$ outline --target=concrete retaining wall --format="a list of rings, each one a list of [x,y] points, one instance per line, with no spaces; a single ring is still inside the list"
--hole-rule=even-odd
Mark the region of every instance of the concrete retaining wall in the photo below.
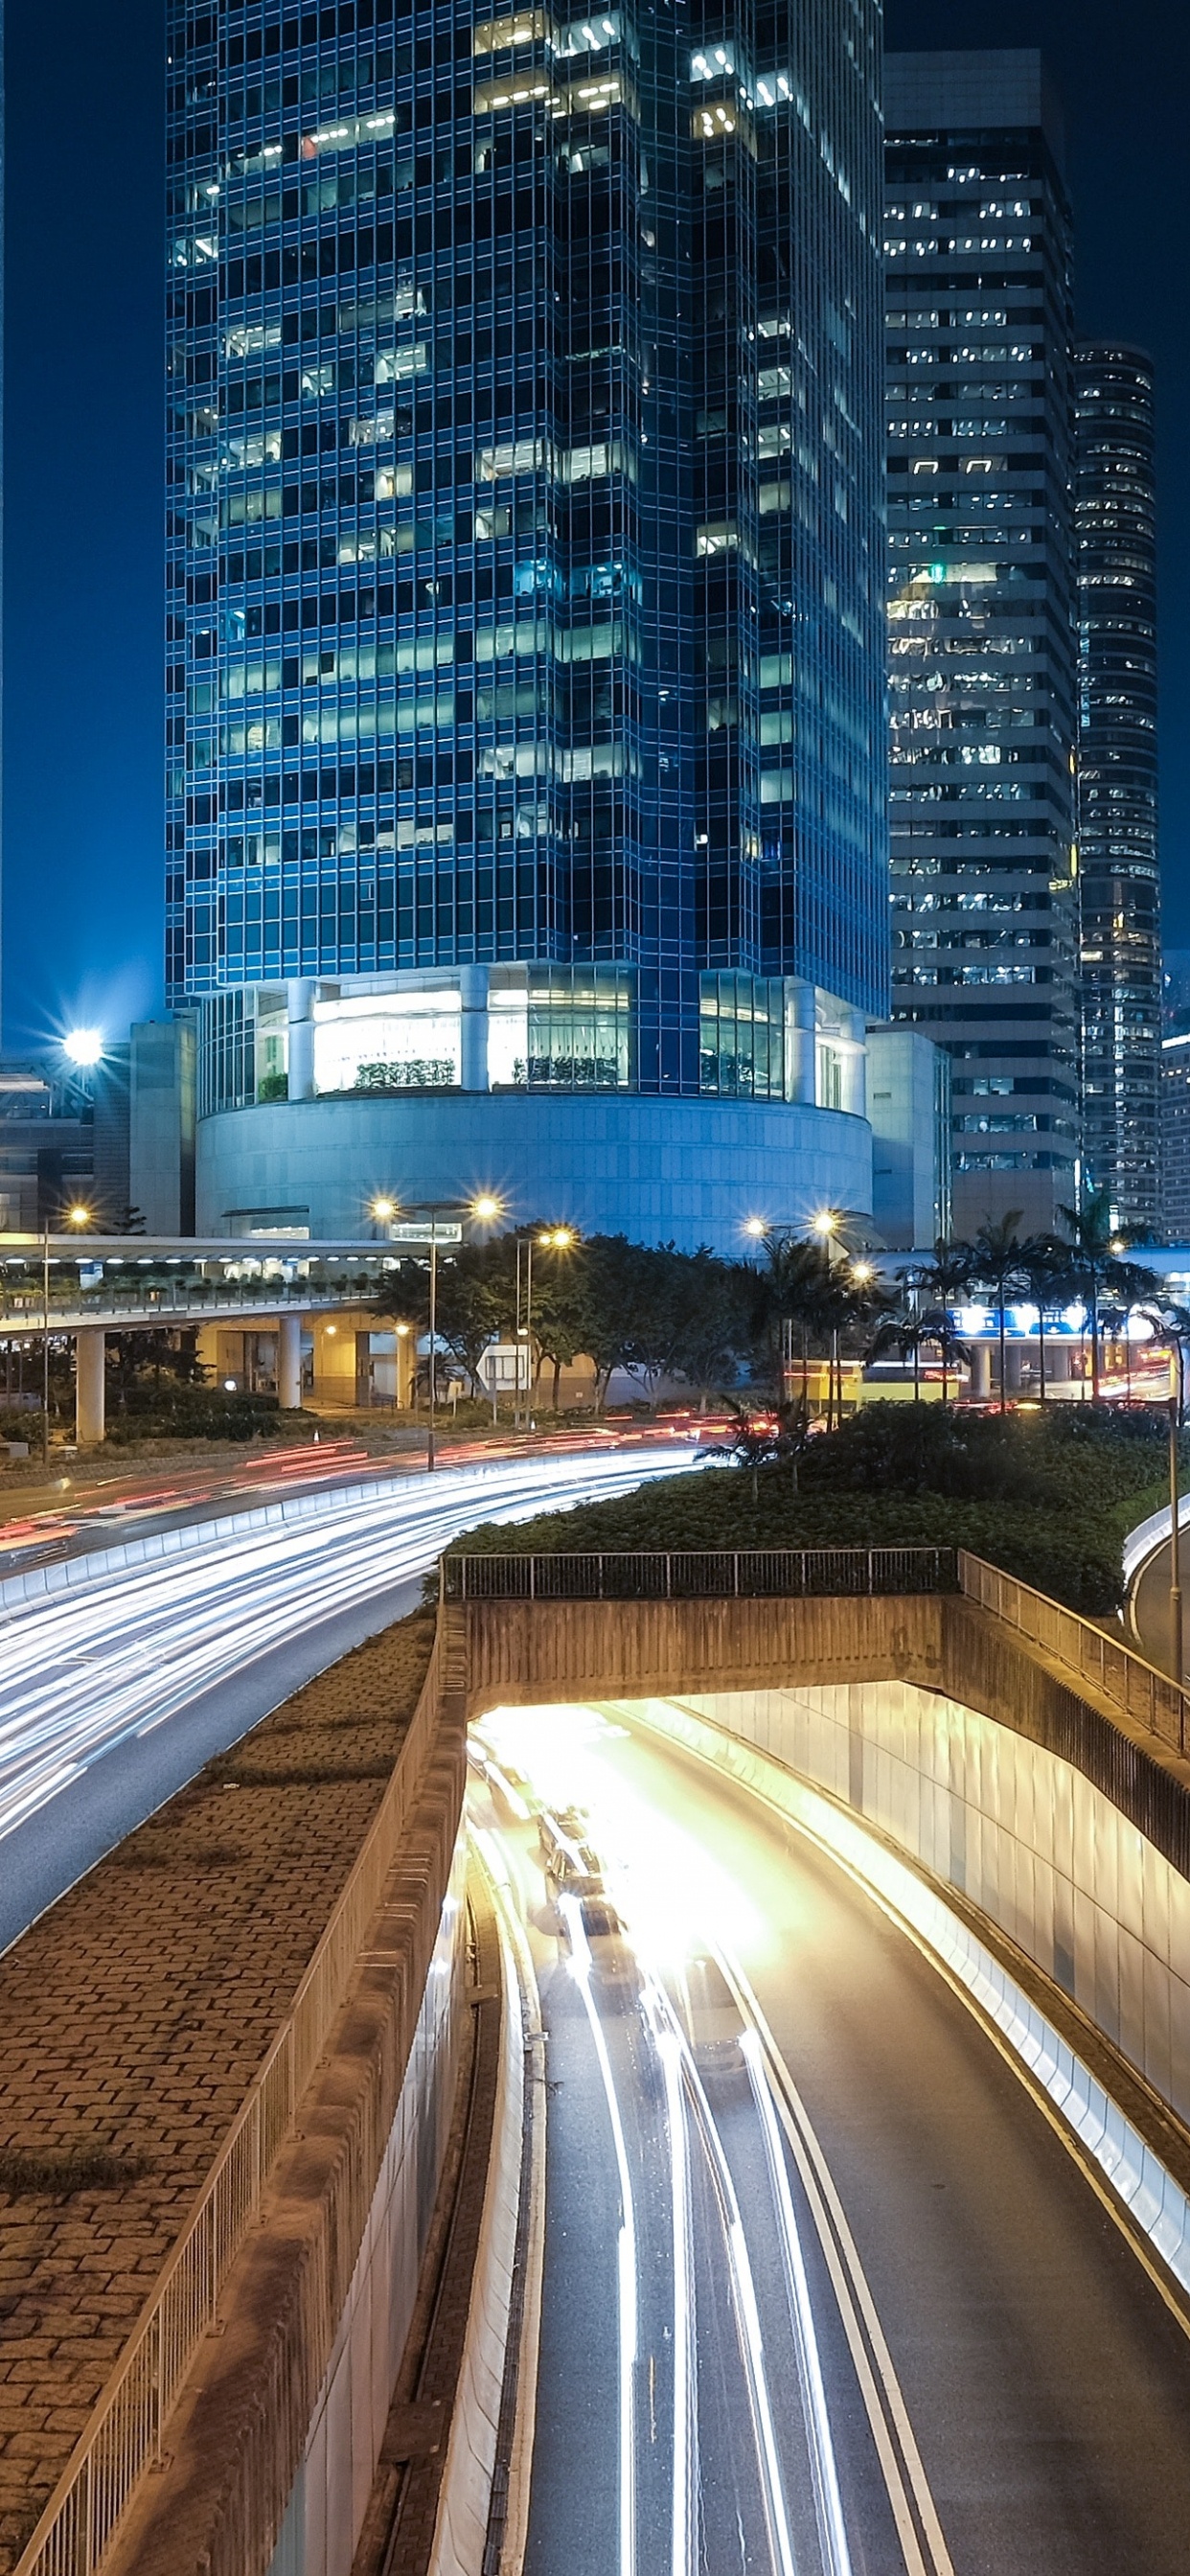
[[[933,1887],[892,1853],[883,1839],[768,1753],[722,1726],[723,1703],[714,1723],[686,1702],[635,1703],[636,1713],[658,1732],[747,1787],[783,1816],[798,1823],[887,1905],[973,2002],[1073,2134],[1087,2162],[1103,2176],[1125,2207],[1139,2236],[1148,2240],[1184,2291],[1190,2290],[1190,2202],[1185,2185],[1186,2156],[1180,2141],[1180,2180],[1104,2085],[1085,2058],[963,1917],[943,1902]]]
[[[168,2461],[137,2493],[104,2569],[111,2576],[266,2576],[283,2531],[289,2559],[277,2559],[277,2576],[343,2576],[370,2484],[393,2376],[379,2399],[415,2252],[389,2223],[409,2215],[403,2195],[413,2186],[415,2235],[423,2245],[441,2168],[446,2100],[418,2056],[428,1983],[454,1934],[449,1915],[466,1766],[462,1702],[432,1672],[426,1688],[435,1694],[434,1741],[403,1839],[342,2012],[265,2189],[260,2218],[227,2277],[218,2332],[207,2339],[168,2425]],[[389,2280],[397,2316],[387,2314],[385,2259],[396,2260]],[[410,2161],[405,2118],[417,2130]]]
[[[392,2395],[416,2298],[419,2273],[445,2151],[458,2067],[460,2019],[465,2009],[462,1913],[466,1844],[460,1838],[408,2066],[348,2293],[269,2576],[349,2576],[371,2491]]]
[[[1064,1989],[1172,2108],[1190,2122],[1190,1883],[1075,1766],[951,1698],[901,1680],[686,1695],[684,1705],[848,1804],[940,1879],[961,1892]]]

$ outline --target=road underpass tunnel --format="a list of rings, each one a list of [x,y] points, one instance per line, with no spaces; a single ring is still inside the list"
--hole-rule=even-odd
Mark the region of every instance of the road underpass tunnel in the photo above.
[[[76,1445],[81,1450],[102,1446],[105,1436],[105,1364],[106,1334],[100,1327],[77,1331],[75,1340]]]

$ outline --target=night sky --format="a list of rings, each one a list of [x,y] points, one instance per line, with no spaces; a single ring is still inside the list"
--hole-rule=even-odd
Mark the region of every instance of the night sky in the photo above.
[[[43,0],[7,0],[7,163],[4,1045],[14,1050],[83,1020],[122,1032],[129,1017],[160,1007],[162,556],[162,0],[60,0],[51,17]],[[1190,493],[1184,425],[1190,413],[1190,336],[1188,332],[1190,16],[1178,0],[885,0],[889,46],[1042,44],[1065,98],[1076,223],[1078,329],[1139,341],[1157,360],[1161,431],[1163,856],[1167,944],[1190,947],[1190,754],[1183,714],[1190,672]]]

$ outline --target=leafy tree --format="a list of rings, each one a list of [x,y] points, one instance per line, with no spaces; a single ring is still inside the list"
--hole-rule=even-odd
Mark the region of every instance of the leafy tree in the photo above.
[[[551,1364],[553,1373],[552,1409],[558,1411],[560,1371],[586,1352],[584,1333],[587,1311],[587,1293],[585,1279],[585,1246],[579,1243],[562,1252],[536,1250],[534,1255],[532,1323],[537,1352],[535,1384],[542,1357]]]
[[[484,1395],[481,1367],[484,1352],[500,1332],[506,1317],[506,1300],[490,1244],[463,1244],[444,1256],[440,1250],[437,1260],[436,1338],[465,1369],[477,1397]],[[430,1367],[436,1367],[437,1352],[430,1352]],[[428,1322],[428,1273],[426,1314]]]
[[[617,1366],[631,1364],[637,1349],[638,1302],[641,1285],[639,1248],[622,1235],[591,1236],[584,1246],[582,1274],[583,1299],[581,1349],[591,1358],[596,1370],[596,1411],[602,1411],[612,1373]]]

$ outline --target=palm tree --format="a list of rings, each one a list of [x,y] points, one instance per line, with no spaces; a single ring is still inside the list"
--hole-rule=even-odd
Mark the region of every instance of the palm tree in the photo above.
[[[1092,1401],[1100,1402],[1099,1298],[1114,1258],[1115,1229],[1108,1190],[1089,1190],[1078,1208],[1063,1206],[1058,1211],[1072,1246],[1072,1263],[1091,1319]]]
[[[809,1407],[803,1399],[782,1401],[759,1412],[733,1399],[729,1399],[732,1418],[730,1439],[709,1449],[707,1455],[727,1457],[750,1470],[751,1499],[755,1508],[759,1500],[759,1471],[762,1466],[778,1466],[788,1471],[793,1492],[798,1491],[798,1462],[810,1439]]]
[[[1053,1235],[1043,1232],[1027,1239],[1021,1248],[1020,1278],[1038,1312],[1040,1399],[1043,1403],[1048,1399],[1045,1356],[1045,1333],[1047,1314],[1056,1301],[1061,1283],[1069,1278],[1071,1253]]]
[[[944,1307],[926,1311],[920,1319],[922,1338],[937,1348],[942,1368],[942,1401],[945,1408],[949,1399],[948,1378],[952,1363],[957,1373],[959,1365],[970,1363],[970,1349],[955,1331],[948,1309]]]
[[[783,1323],[800,1324],[802,1346],[801,1401],[808,1401],[808,1333],[822,1333],[827,1329],[825,1312],[831,1286],[831,1256],[823,1243],[782,1234],[771,1239],[767,1247],[768,1268],[764,1283],[769,1311]]]
[[[1160,1307],[1141,1310],[1144,1317],[1154,1328],[1154,1338],[1169,1349],[1176,1366],[1178,1422],[1180,1428],[1184,1418],[1185,1404],[1186,1352],[1190,1342],[1190,1309],[1173,1301],[1162,1300]]]
[[[1014,1209],[997,1220],[987,1218],[977,1234],[974,1246],[974,1275],[996,1298],[999,1350],[999,1411],[1006,1412],[1006,1333],[1005,1310],[1010,1294],[1022,1285],[1022,1245],[1016,1231],[1022,1212]]]
[[[1092,1401],[1100,1401],[1099,1314],[1100,1296],[1103,1288],[1113,1288],[1132,1305],[1141,1294],[1153,1294],[1158,1285],[1155,1277],[1138,1265],[1121,1260],[1129,1239],[1115,1227],[1108,1190],[1090,1191],[1078,1209],[1063,1206],[1058,1210],[1071,1242],[1070,1260],[1091,1318]]]
[[[974,1246],[961,1240],[940,1238],[934,1244],[933,1258],[914,1274],[914,1285],[927,1292],[934,1305],[949,1308],[960,1300],[978,1273]]]

